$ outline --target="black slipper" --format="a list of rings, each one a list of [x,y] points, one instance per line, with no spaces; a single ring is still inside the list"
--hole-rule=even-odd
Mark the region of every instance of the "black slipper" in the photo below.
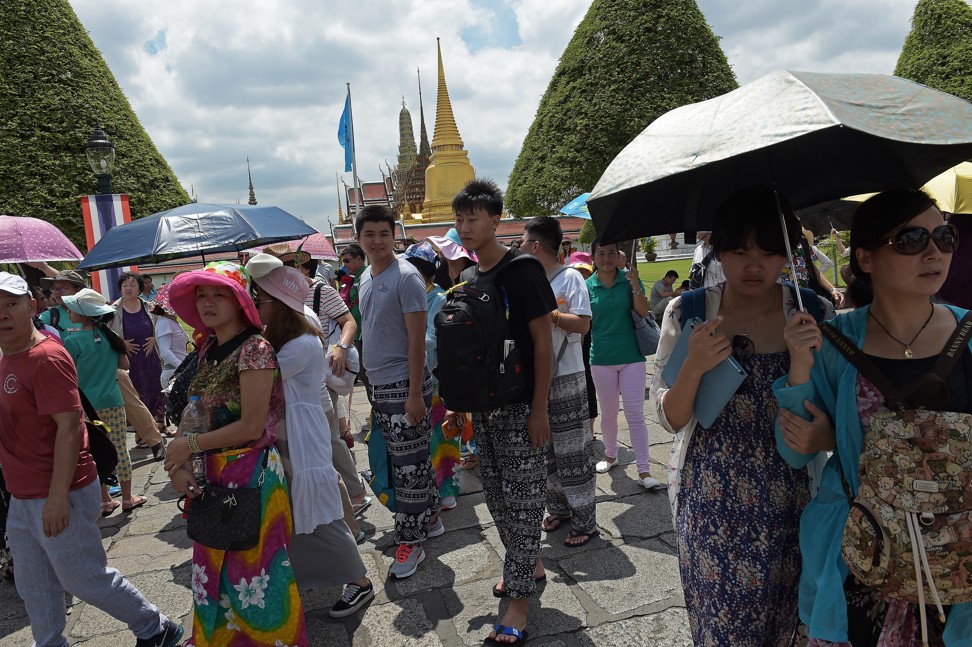
[[[520,645],[529,640],[528,632],[519,630],[501,624],[497,624],[493,627],[497,637],[501,635],[515,636],[516,640],[512,642],[502,642],[498,641],[494,638],[487,637],[484,642],[490,645]]]
[[[499,598],[503,598],[507,595],[505,590],[499,589],[499,584],[495,584],[492,590],[494,597]],[[546,580],[546,573],[539,577],[535,577],[535,581],[538,585]]]
[[[549,533],[555,532],[565,523],[571,520],[571,516],[563,517],[553,515],[549,515],[542,520],[541,528],[544,532]]]
[[[572,529],[563,543],[567,548],[575,548],[583,546],[590,542],[593,539],[600,536],[600,532],[598,528],[595,528],[588,532],[577,532]],[[578,543],[569,543],[569,540],[578,537],[586,537],[584,540]]]

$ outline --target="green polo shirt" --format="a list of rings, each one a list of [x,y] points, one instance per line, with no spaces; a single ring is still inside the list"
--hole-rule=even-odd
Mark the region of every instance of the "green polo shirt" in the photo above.
[[[630,284],[622,272],[618,270],[614,283],[609,287],[605,287],[599,280],[596,272],[586,280],[591,303],[592,319],[590,361],[591,365],[617,365],[644,362],[646,358],[640,353],[634,331],[634,325],[631,315],[633,300]],[[639,284],[644,291],[644,287],[639,279]]]

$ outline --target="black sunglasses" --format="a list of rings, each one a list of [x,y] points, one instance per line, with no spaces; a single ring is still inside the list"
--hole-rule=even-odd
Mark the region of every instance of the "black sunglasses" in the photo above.
[[[740,335],[735,335],[732,339],[732,355],[738,360],[748,359],[755,354],[755,346],[753,341],[748,336]]]
[[[952,253],[957,250],[959,243],[959,232],[953,224],[944,224],[931,231],[923,227],[917,226],[905,227],[897,231],[882,244],[892,246],[895,251],[903,255],[915,255],[924,252],[932,240],[934,241],[939,250],[944,253]]]

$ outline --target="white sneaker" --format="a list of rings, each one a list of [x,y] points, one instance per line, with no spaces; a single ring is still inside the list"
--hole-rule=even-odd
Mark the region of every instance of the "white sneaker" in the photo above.
[[[441,510],[446,511],[454,509],[457,505],[457,498],[452,496],[442,498],[440,502]]]
[[[613,462],[606,460],[599,461],[596,465],[595,469],[597,473],[606,473],[618,464],[617,458]]]
[[[442,535],[445,533],[445,529],[444,524],[441,518],[442,517],[438,517],[436,523],[428,529],[427,537],[432,538],[437,537]]]
[[[648,491],[653,491],[661,489],[663,486],[661,482],[651,476],[647,476],[639,480],[641,483]]]

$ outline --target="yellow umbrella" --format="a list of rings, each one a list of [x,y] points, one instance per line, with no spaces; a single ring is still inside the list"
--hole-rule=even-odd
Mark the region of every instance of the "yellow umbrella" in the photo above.
[[[950,213],[972,214],[972,162],[963,162],[958,165],[945,171],[927,182],[922,189],[934,199],[942,211]],[[876,194],[872,193],[867,193],[842,198],[848,201],[862,202]]]
[[[972,214],[972,162],[964,162],[935,177],[924,185],[923,189],[934,198],[942,210],[951,213]]]

